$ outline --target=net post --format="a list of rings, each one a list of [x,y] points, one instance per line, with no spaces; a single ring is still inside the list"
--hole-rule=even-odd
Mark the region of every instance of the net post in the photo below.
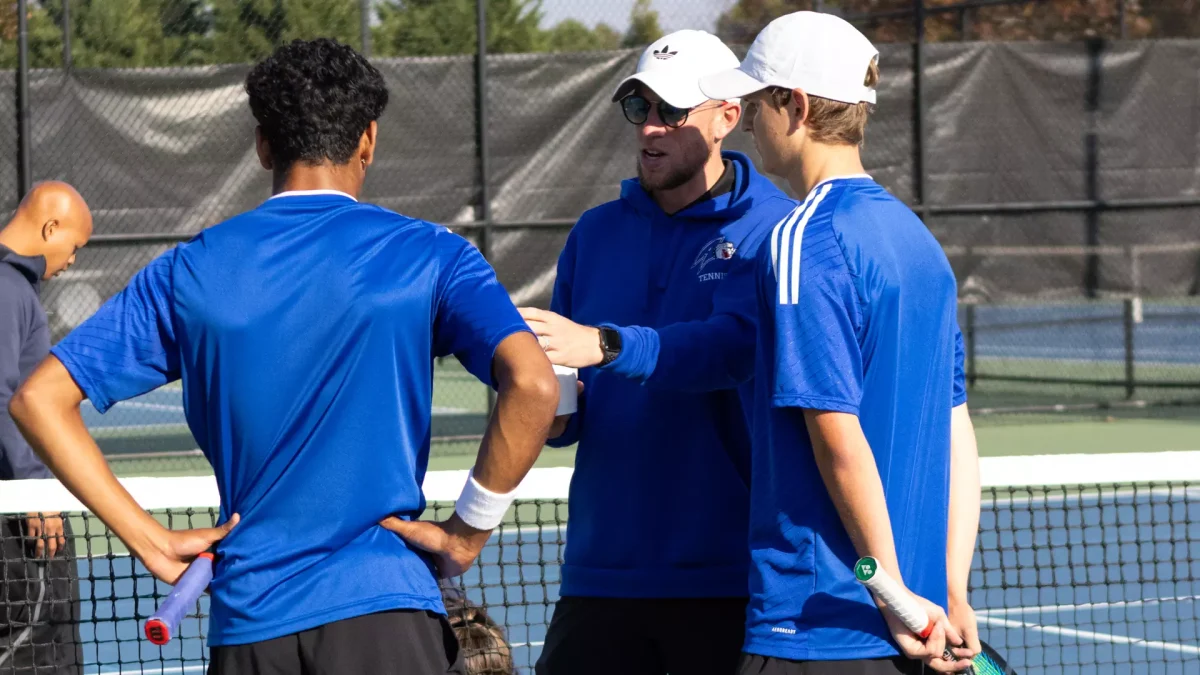
[[[1125,381],[1126,397],[1132,400],[1135,390],[1134,328],[1137,319],[1136,314],[1140,314],[1140,299],[1136,297],[1126,297],[1123,301],[1123,323],[1124,345]]]
[[[973,389],[975,387],[977,379],[976,360],[976,306],[973,302],[966,305],[966,329],[965,333],[966,367],[966,376],[969,387]]]

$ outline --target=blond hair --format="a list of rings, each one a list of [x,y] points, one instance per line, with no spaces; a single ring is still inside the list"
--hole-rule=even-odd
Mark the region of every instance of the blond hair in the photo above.
[[[873,105],[866,102],[851,104],[809,95],[809,110],[805,123],[813,140],[821,143],[860,146],[864,142],[866,125]],[[771,90],[771,100],[778,107],[786,106],[791,100],[792,91],[776,87]],[[877,62],[872,59],[864,79],[864,86],[872,89],[876,87],[880,78]]]

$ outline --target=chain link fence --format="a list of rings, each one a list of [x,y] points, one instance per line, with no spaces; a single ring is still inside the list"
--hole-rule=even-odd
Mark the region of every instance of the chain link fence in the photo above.
[[[271,188],[253,153],[253,123],[241,85],[250,64],[291,38],[334,37],[363,50],[383,72],[392,94],[363,198],[394,210],[448,225],[481,247],[518,305],[548,306],[558,253],[580,212],[617,196],[620,182],[634,173],[635,137],[609,98],[617,82],[634,68],[641,48],[666,32],[688,27],[714,31],[742,54],[761,26],[786,11],[809,9],[841,13],[861,27],[882,49],[880,103],[868,130],[864,159],[873,176],[921,215],[945,246],[960,282],[961,322],[969,339],[972,402],[981,421],[1123,414],[1200,416],[1200,353],[1189,338],[1200,326],[1200,159],[1194,141],[1200,40],[1200,0],[941,1],[883,0],[402,0],[1,0],[0,5],[0,87],[15,94],[0,98],[1,137],[0,206],[11,212],[32,181],[55,178],[76,184],[94,209],[97,235],[70,272],[47,284],[44,297],[56,340],[82,321],[152,258],[201,229],[259,204]],[[167,387],[101,415],[85,411],[92,432],[110,454],[192,449],[178,390]],[[449,358],[437,367],[434,434],[444,452],[457,452],[482,431],[489,402],[487,391]],[[754,156],[751,139],[739,132],[725,146]]]

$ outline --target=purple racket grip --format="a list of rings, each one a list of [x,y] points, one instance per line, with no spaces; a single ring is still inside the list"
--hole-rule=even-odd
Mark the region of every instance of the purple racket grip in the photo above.
[[[158,610],[145,624],[145,635],[155,645],[166,645],[176,632],[184,616],[196,603],[211,581],[213,574],[213,552],[209,551],[199,555],[189,566]]]

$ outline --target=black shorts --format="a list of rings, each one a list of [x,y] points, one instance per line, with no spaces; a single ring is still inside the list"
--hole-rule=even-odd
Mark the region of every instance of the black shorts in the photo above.
[[[52,559],[35,559],[35,542],[25,536],[25,517],[0,516],[0,674],[12,675],[75,675],[83,671],[83,651],[80,636],[80,594],[75,547],[69,520],[64,522],[65,548],[60,547]]]
[[[925,672],[923,663],[902,657],[840,661],[796,661],[753,654],[744,654],[737,671],[737,675],[921,675]]]
[[[621,599],[565,597],[557,602],[541,655],[536,665],[536,675],[732,675],[736,669],[744,639],[746,599]]]
[[[366,615],[331,623],[302,632],[256,643],[212,648],[208,675],[374,675],[378,673],[402,673],[406,675],[466,675],[457,640],[447,619],[432,612],[411,610],[397,610]]]

